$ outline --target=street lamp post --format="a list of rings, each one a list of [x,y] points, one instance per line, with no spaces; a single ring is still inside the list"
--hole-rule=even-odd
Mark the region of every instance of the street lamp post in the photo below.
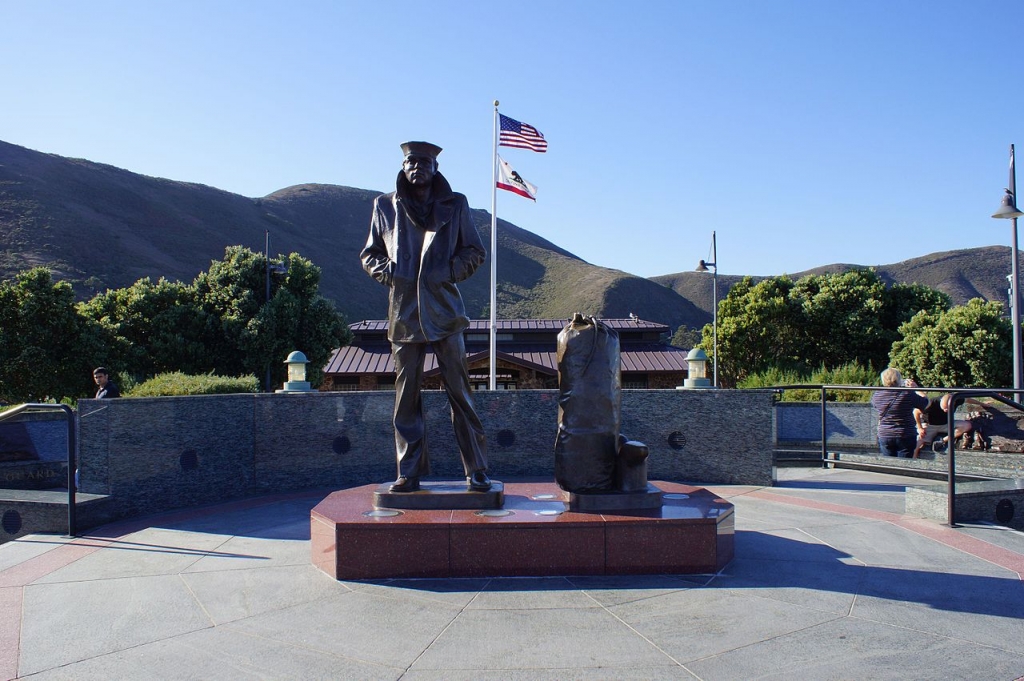
[[[718,369],[717,316],[717,257],[716,232],[712,231],[712,244],[711,261],[700,260],[698,265],[695,271],[702,272],[706,272],[710,267],[713,274],[713,387],[718,389]]]
[[[269,304],[271,297],[271,274],[285,274],[287,271],[287,266],[281,263],[271,264],[270,255],[270,237],[269,228],[265,232],[265,303]],[[264,392],[271,392],[272,383],[271,364],[268,358],[264,383]]]
[[[1021,346],[1020,295],[1019,284],[1019,266],[1017,218],[1024,215],[1015,205],[1015,176],[1014,145],[1010,144],[1009,185],[1005,191],[1001,206],[991,217],[1012,220],[1011,267],[1010,284],[1012,334],[1013,352],[1013,377],[1014,399],[1017,403],[1021,401],[1022,369]]]
[[[271,297],[271,276],[270,253],[270,237],[269,228],[265,232],[265,261],[266,265],[265,272],[265,303],[269,304]],[[264,384],[264,392],[271,392],[271,365],[268,358]]]

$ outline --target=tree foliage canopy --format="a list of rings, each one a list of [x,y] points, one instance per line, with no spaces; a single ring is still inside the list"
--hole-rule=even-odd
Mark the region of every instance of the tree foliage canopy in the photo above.
[[[880,367],[887,362],[891,345],[900,337],[899,326],[920,310],[939,312],[949,308],[949,298],[945,294],[916,284],[887,286],[873,270],[862,269],[836,273],[805,276],[795,283],[786,276],[765,279],[755,284],[749,276],[736,284],[719,304],[718,315],[719,377],[723,385],[732,386],[751,375],[774,369],[807,374],[818,368],[832,369],[851,363],[867,367]],[[713,354],[712,326],[705,325],[701,347]]]
[[[684,324],[679,326],[671,338],[669,344],[676,347],[688,350],[699,346],[702,339],[702,333],[701,329],[691,329]]]
[[[893,344],[890,360],[890,364],[918,381],[922,385],[938,387],[1006,387],[1012,385],[1012,325],[1003,315],[1001,303],[973,299],[965,305],[937,313],[922,311],[900,327],[902,338]]]
[[[333,349],[350,342],[351,336],[344,319],[329,300],[319,294],[320,269],[296,253],[286,256],[287,270],[271,277],[269,300],[266,292],[267,258],[241,246],[233,246],[190,284],[165,280],[141,279],[128,288],[106,291],[76,306],[70,284],[54,283],[48,270],[40,268],[18,275],[14,282],[0,282],[0,398],[13,402],[81,396],[91,393],[91,368],[102,363],[116,375],[138,383],[164,372],[262,377],[269,367],[275,382],[285,377],[284,360],[292,350],[301,350],[314,368],[307,379],[316,386]]]
[[[104,328],[114,358],[109,362],[140,381],[166,371],[190,374],[214,373],[222,376],[263,375],[269,366],[275,380],[285,375],[284,359],[292,350],[303,350],[313,367],[324,367],[333,349],[351,340],[343,317],[335,309],[333,303],[319,294],[320,269],[307,259],[294,253],[286,257],[287,269],[274,262],[267,298],[267,256],[240,246],[227,247],[223,260],[215,261],[189,285],[161,280],[155,284],[144,278],[131,287],[101,294],[82,306],[83,312]],[[316,385],[322,377],[314,371],[308,379]]]
[[[90,324],[77,314],[72,287],[66,282],[54,282],[49,269],[35,268],[18,274],[13,281],[0,281],[0,399],[9,402],[38,402],[48,399],[61,400],[67,397],[79,397],[91,384],[91,368],[97,354],[97,343],[90,331]]]

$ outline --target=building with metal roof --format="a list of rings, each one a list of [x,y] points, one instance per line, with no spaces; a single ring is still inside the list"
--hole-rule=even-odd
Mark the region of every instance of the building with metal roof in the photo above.
[[[568,323],[569,319],[497,319],[496,342],[497,365],[495,370],[498,389],[550,389],[558,386],[557,351],[557,335]],[[631,317],[627,319],[606,319],[600,320],[619,335],[622,388],[630,389],[673,388],[682,384],[687,375],[687,350],[670,346],[664,339],[672,330],[666,325]],[[387,339],[387,320],[365,320],[349,325],[353,335],[352,344],[334,351],[324,371],[325,377],[320,390],[394,390],[395,373],[390,344]],[[469,328],[464,332],[470,376],[475,389],[487,389],[489,374],[489,320],[471,320]],[[440,373],[433,354],[428,351],[424,371],[424,389],[440,388]]]

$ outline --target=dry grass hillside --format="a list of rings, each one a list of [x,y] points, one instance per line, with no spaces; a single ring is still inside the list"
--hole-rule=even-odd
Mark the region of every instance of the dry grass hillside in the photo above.
[[[108,288],[122,288],[145,276],[189,281],[223,255],[227,246],[239,244],[261,252],[269,229],[272,253],[298,252],[322,268],[322,290],[351,321],[384,316],[387,291],[361,272],[357,256],[365,240],[373,198],[382,191],[318,184],[288,187],[261,198],[249,198],[200,185],[143,176],[106,165],[39,152],[0,142],[0,276],[7,278],[36,264],[51,267],[57,277],[71,282],[82,299]],[[700,322],[700,311],[670,290],[648,280],[619,271],[593,266],[554,244],[512,224],[498,220],[498,312],[501,317],[570,317],[575,311],[606,317],[623,317],[630,312],[673,325]],[[472,317],[489,315],[489,262],[462,287]],[[487,244],[490,240],[490,215],[477,209],[473,215]]]
[[[365,240],[373,198],[382,191],[321,184],[291,186],[261,198],[249,198],[201,185],[144,176],[108,165],[47,154],[0,142],[0,277],[5,279],[34,266],[48,266],[58,278],[71,282],[82,299],[108,288],[122,288],[145,276],[189,281],[223,255],[226,247],[239,244],[261,252],[269,229],[272,254],[296,252],[312,260],[323,272],[321,290],[350,321],[379,318],[385,314],[386,290],[364,274],[356,257]],[[498,315],[502,318],[567,318],[575,312],[620,319],[632,314],[674,326],[699,327],[711,320],[711,275],[687,272],[646,279],[617,270],[595,266],[529,231],[498,220]],[[1005,246],[939,253],[900,263],[875,267],[887,281],[919,282],[948,292],[957,304],[976,296],[1004,301],[1009,259]],[[489,262],[461,286],[471,317],[486,317],[489,313]],[[483,210],[473,211],[485,244],[490,242],[490,215]],[[723,297],[739,276],[720,276],[718,296]],[[812,272],[842,270],[853,265],[829,265]]]
[[[1007,279],[1011,267],[1010,248],[1006,246],[992,246],[935,253],[906,261],[884,265],[833,264],[787,275],[795,281],[804,276],[844,271],[857,268],[872,267],[886,283],[917,283],[942,291],[950,296],[954,305],[961,305],[975,297],[1007,303]],[[651,280],[670,288],[693,303],[710,320],[712,305],[712,286],[710,273],[684,272],[653,277]],[[718,279],[718,298],[724,297],[733,284],[743,277],[720,275]],[[753,277],[758,281],[765,277]]]

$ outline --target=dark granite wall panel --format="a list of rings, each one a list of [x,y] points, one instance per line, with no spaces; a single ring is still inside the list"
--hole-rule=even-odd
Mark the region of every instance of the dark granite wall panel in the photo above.
[[[772,481],[773,419],[772,394],[768,391],[706,390],[674,390],[670,391],[624,390],[622,400],[622,432],[628,437],[645,443],[649,446],[648,478],[691,482],[770,485]]]
[[[78,430],[76,439],[78,447],[77,462],[79,473],[79,489],[86,492],[105,495],[110,493],[109,466],[109,432],[112,401],[85,399],[78,402]]]
[[[391,414],[394,392],[343,392],[270,395],[261,395],[256,397],[255,475],[257,489],[262,493],[314,487],[341,487],[395,479],[396,470]]]
[[[869,403],[828,403],[826,409],[826,432],[829,443],[869,446],[877,445],[877,414]],[[821,410],[820,403],[779,403],[776,407],[779,441],[821,441]]]
[[[107,490],[121,514],[131,516],[172,508],[186,507],[250,495],[255,492],[253,476],[253,419],[254,395],[125,399],[106,402],[108,427]],[[82,416],[83,466],[87,465],[88,417]],[[87,479],[82,481],[82,490],[92,492]]]
[[[389,391],[178,397],[79,401],[82,491],[111,495],[120,515],[128,516],[221,501],[242,496],[320,487],[337,488],[392,481],[396,474],[391,416],[395,393]],[[773,408],[769,391],[661,390],[625,390],[622,397],[623,433],[650,446],[649,478],[700,483],[772,484]],[[488,437],[490,470],[493,477],[552,479],[557,421],[557,390],[479,392],[474,397]],[[434,478],[461,478],[463,472],[452,434],[447,397],[441,390],[423,393]]]

